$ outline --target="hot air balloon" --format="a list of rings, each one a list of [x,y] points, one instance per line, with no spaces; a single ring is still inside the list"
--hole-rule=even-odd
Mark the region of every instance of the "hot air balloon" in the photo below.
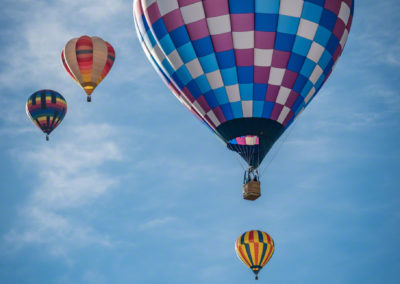
[[[110,44],[99,37],[90,37],[85,35],[79,38],[71,39],[66,45],[61,54],[63,65],[72,78],[83,88],[87,95],[87,101],[91,102],[91,94],[98,85],[105,77],[108,73],[113,65],[115,58],[115,52],[113,48]]]
[[[136,29],[143,48],[148,58],[177,98],[224,142],[229,149],[239,154],[249,166],[249,170],[245,172],[244,199],[256,200],[260,195],[260,187],[258,169],[264,158],[275,143],[316,95],[331,73],[345,46],[352,22],[354,7],[354,0],[253,0],[249,1],[237,0],[134,0],[134,17]]]
[[[49,135],[61,122],[65,116],[67,109],[67,105],[66,101],[62,95],[55,91],[51,90],[39,90],[31,95],[28,99],[26,105],[26,110],[27,114],[36,126],[42,130],[46,135],[46,140],[49,140]]]
[[[237,240],[235,244],[235,248],[237,255],[241,261],[253,271],[255,275],[255,279],[258,280],[258,274],[262,268],[266,265],[272,256],[274,252],[275,248],[273,239],[266,233],[258,230],[254,230],[243,233]]]

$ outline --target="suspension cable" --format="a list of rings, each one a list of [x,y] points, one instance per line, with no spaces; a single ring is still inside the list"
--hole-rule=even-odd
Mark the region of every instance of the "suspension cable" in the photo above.
[[[271,158],[266,164],[266,165],[261,168],[261,175],[263,175],[272,162],[276,157],[280,150],[282,146],[286,141],[290,135],[297,124],[297,120],[295,120],[291,126],[287,133],[284,134],[284,137],[278,141],[278,146],[273,148],[278,149],[273,153],[272,154]]]

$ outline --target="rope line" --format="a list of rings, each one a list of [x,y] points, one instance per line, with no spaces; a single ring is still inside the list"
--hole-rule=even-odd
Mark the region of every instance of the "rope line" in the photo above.
[[[285,136],[281,138],[283,139],[279,139],[277,147],[272,147],[278,150],[275,151],[275,152],[270,155],[267,156],[272,158],[268,160],[265,166],[261,167],[261,172],[260,176],[262,176],[270,165],[271,165],[272,162],[276,157],[284,143],[285,143],[290,135],[297,124],[297,120],[295,120],[288,131],[283,135]]]

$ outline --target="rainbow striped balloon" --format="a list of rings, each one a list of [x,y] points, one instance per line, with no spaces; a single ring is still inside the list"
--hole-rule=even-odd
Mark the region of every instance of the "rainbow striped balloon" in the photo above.
[[[57,92],[52,90],[39,90],[31,95],[28,99],[26,105],[26,110],[27,114],[36,126],[48,135],[46,135],[46,140],[48,140],[48,136],[61,122],[64,118],[67,111],[67,103],[63,96]]]
[[[236,240],[235,248],[237,255],[245,265],[246,265],[255,273],[257,281],[259,271],[266,265],[272,256],[275,249],[274,242],[270,235],[264,232],[256,230],[252,230],[244,233]]]
[[[113,48],[109,43],[98,37],[90,37],[85,35],[79,38],[71,39],[66,45],[61,54],[63,65],[72,78],[82,87],[88,96],[88,101],[91,101],[90,96],[99,83],[106,77],[113,65],[115,58],[115,52]]]

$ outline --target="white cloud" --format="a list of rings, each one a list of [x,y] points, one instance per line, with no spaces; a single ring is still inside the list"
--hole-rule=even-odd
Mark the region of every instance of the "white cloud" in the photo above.
[[[19,214],[8,233],[3,236],[7,246],[17,248],[27,245],[44,245],[53,255],[65,255],[69,249],[94,244],[105,246],[111,246],[109,238],[81,219],[74,217],[75,213],[84,206],[104,196],[119,184],[122,175],[108,175],[103,168],[123,161],[121,146],[124,139],[114,139],[122,136],[121,131],[107,124],[81,124],[93,117],[93,109],[88,109],[83,96],[67,95],[78,93],[79,89],[63,68],[60,58],[61,50],[69,39],[85,34],[101,36],[113,45],[117,53],[116,63],[111,74],[116,85],[141,73],[139,68],[134,74],[120,69],[118,60],[131,60],[143,54],[132,52],[132,42],[136,41],[131,12],[131,2],[119,0],[87,1],[25,1],[23,10],[12,1],[4,5],[13,27],[12,31],[2,30],[1,34],[8,38],[9,45],[5,45],[0,56],[3,68],[0,72],[0,84],[3,90],[0,96],[0,103],[7,106],[8,114],[0,118],[5,124],[0,133],[15,136],[19,139],[18,148],[14,148],[12,155],[17,158],[24,174],[28,171],[36,178],[36,183],[25,203],[19,205]],[[38,133],[38,129],[26,118],[24,107],[26,98],[37,89],[50,88],[58,90],[67,97],[69,109],[66,119],[53,136],[47,147],[27,141],[21,141],[27,132]],[[123,18],[128,18],[132,25],[120,24]],[[16,85],[19,89],[18,94],[14,94]],[[27,93],[20,92],[29,89]]]
[[[62,1],[54,2],[43,1],[27,2],[23,11],[19,7],[11,4],[7,7],[9,15],[13,15],[10,21],[17,19],[26,19],[26,21],[15,22],[12,33],[3,32],[13,44],[7,45],[0,55],[0,61],[4,67],[0,75],[0,82],[3,87],[13,88],[17,85],[22,86],[36,85],[40,82],[44,85],[51,88],[75,84],[63,68],[60,57],[61,51],[69,39],[86,34],[90,36],[96,35],[102,37],[113,45],[116,50],[116,64],[120,60],[135,62],[144,55],[139,46],[133,24],[131,8],[132,2],[119,0],[85,1]],[[150,66],[143,68],[136,68],[135,73],[130,70],[120,70],[119,74],[114,76],[126,81],[139,76],[144,72],[150,71]],[[130,24],[121,24],[122,19],[129,19]],[[137,50],[135,51],[135,42]]]
[[[4,236],[4,240],[8,246],[18,250],[24,246],[28,245],[43,246],[51,255],[59,257],[64,257],[68,258],[69,253],[73,250],[90,245],[99,245],[105,247],[112,247],[113,243],[108,236],[105,236],[96,231],[88,225],[64,216],[53,211],[33,206],[24,208],[21,212],[21,216],[25,219],[23,229],[16,228],[10,231]]]
[[[169,225],[177,220],[175,217],[169,216],[165,216],[167,217],[158,218],[150,220],[144,223],[139,226],[139,230],[159,229],[161,227]]]
[[[395,5],[390,1],[382,1],[376,2],[370,1],[370,3],[360,7],[356,7],[352,30],[350,34],[348,45],[353,45],[349,54],[348,59],[356,63],[352,66],[366,66],[388,64],[386,65],[398,66],[400,58],[400,40],[397,36],[399,27],[397,19],[400,9],[400,5]],[[363,67],[353,71],[361,71],[365,70]],[[349,50],[347,46],[345,53],[346,55]]]
[[[131,127],[123,131],[108,124],[88,124],[98,113],[99,108],[94,101],[91,105],[86,104],[83,93],[64,70],[60,58],[61,50],[69,39],[85,34],[101,36],[113,45],[116,51],[116,61],[109,75],[114,90],[125,83],[134,84],[135,80],[143,82],[150,81],[144,74],[154,73],[147,61],[136,38],[133,22],[131,1],[113,0],[91,1],[25,1],[23,9],[11,1],[5,6],[10,23],[13,27],[12,32],[4,30],[0,31],[12,44],[4,45],[3,51],[0,55],[2,66],[0,73],[0,103],[7,107],[8,115],[0,117],[5,126],[1,128],[0,133],[10,135],[19,141],[11,152],[21,167],[22,174],[30,173],[36,181],[31,193],[20,207],[18,216],[8,232],[3,236],[6,246],[17,248],[25,246],[42,245],[55,255],[65,255],[69,249],[95,244],[108,247],[117,240],[110,241],[109,237],[87,222],[73,215],[88,205],[105,196],[118,186],[124,173],[108,174],[106,169],[127,159],[123,154],[121,148],[127,137],[136,131]],[[50,143],[45,146],[30,141],[38,136],[39,131],[25,115],[25,100],[36,89],[48,88],[57,90],[65,96],[68,102],[68,112],[66,118],[52,136]],[[129,154],[134,153],[139,146],[129,147]],[[136,95],[148,98],[139,89]],[[102,99],[107,101],[107,93]]]
[[[21,207],[18,218],[14,226],[4,237],[5,242],[16,248],[26,245],[43,245],[54,255],[66,255],[68,250],[93,244],[104,246],[112,246],[112,242],[107,235],[103,235],[90,225],[85,223],[85,219],[78,219],[72,215],[77,210],[103,196],[118,184],[121,177],[117,175],[108,175],[102,168],[106,163],[121,162],[123,157],[120,147],[113,139],[115,132],[110,125],[96,125],[92,124],[73,129],[68,137],[74,137],[64,141],[59,141],[51,147],[43,147],[39,145],[33,148],[27,147],[23,150],[19,149],[13,152],[17,159],[24,163],[26,168],[22,171],[33,170],[37,173],[36,181],[32,193]]]

